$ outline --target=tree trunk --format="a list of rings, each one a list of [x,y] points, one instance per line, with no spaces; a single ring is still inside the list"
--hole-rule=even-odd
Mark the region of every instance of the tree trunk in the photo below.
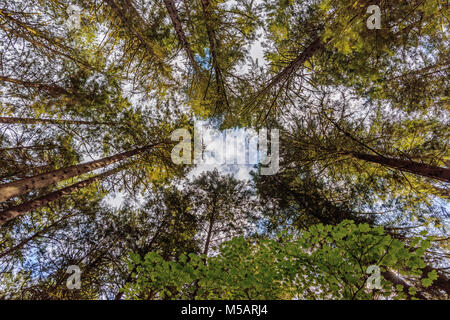
[[[381,273],[384,278],[390,282],[395,286],[398,285],[402,285],[403,287],[403,291],[406,295],[407,299],[409,300],[411,299],[411,295],[409,293],[409,289],[411,286],[406,283],[402,278],[398,276],[393,272],[388,270],[389,271],[386,271]],[[416,297],[420,299],[427,300],[427,299],[422,293],[418,292],[417,291]]]
[[[12,151],[31,150],[48,150],[53,149],[57,147],[57,145],[51,144],[47,145],[43,145],[31,146],[21,146],[8,148],[4,148],[0,149],[0,153],[5,152]]]
[[[215,64],[217,64],[217,42],[216,44],[217,39],[215,35],[215,33],[210,21],[211,15],[211,11],[210,4],[209,0],[201,0],[202,7],[205,21],[207,34],[208,36],[208,40],[210,44],[210,51],[213,58],[213,63],[215,67],[219,67]]]
[[[54,169],[54,165],[48,164],[46,165],[39,166],[33,167],[20,167],[16,172],[3,176],[0,177],[0,179],[9,179],[9,180],[13,177],[20,178],[24,178],[32,176],[43,173],[49,170]]]
[[[450,281],[447,276],[436,270],[438,277],[431,285],[431,286],[425,289],[427,291],[438,291],[437,293],[438,295],[442,295],[439,291],[441,290],[445,292],[446,294],[450,296]],[[428,265],[426,267],[421,270],[422,274],[421,279],[425,278],[427,277],[429,272],[435,270],[434,268]]]
[[[214,223],[214,216],[212,216],[210,220],[207,236],[204,251],[203,253],[206,257],[208,254],[210,245],[212,234]]]
[[[209,250],[210,243],[212,235],[212,232],[214,224],[215,213],[215,209],[213,209],[213,211],[210,217],[208,231],[205,245],[203,253],[205,255],[204,264],[208,263],[207,262],[207,257]],[[198,293],[199,288],[200,290],[199,283],[199,279],[197,279],[194,283],[194,289],[192,294],[191,295],[191,300],[195,300]]]
[[[102,168],[114,163],[141,153],[161,144],[162,143],[156,143],[112,156],[82,164],[68,167],[41,174],[9,183],[0,185],[0,203],[13,197],[22,195],[33,190],[37,190],[79,175],[90,172],[94,170]]]
[[[115,168],[101,174],[79,182],[72,185],[38,198],[10,208],[0,212],[0,225],[12,220],[32,210],[36,210],[45,206],[49,203],[59,199],[64,196],[82,189],[97,181],[101,180],[107,177],[112,175],[121,170],[122,169]]]
[[[426,177],[439,180],[446,182],[450,182],[450,169],[439,167],[429,165],[408,160],[399,159],[395,158],[389,158],[377,155],[364,154],[360,153],[351,153],[355,158],[366,161],[376,163],[403,171]]]
[[[201,0],[202,7],[208,39],[210,46],[210,53],[212,57],[212,64],[215,72],[215,76],[217,85],[217,92],[218,96],[222,96],[228,108],[229,108],[229,104],[227,96],[224,82],[224,78],[222,73],[222,69],[218,62],[217,52],[220,45],[215,33],[214,27],[211,23],[211,5],[209,0]]]
[[[1,76],[0,77],[0,81],[2,81],[20,85],[25,87],[38,89],[41,90],[46,91],[54,95],[69,94],[70,94],[67,90],[61,87],[54,85],[50,85],[28,81]]]
[[[130,33],[134,35],[145,48],[151,57],[155,58],[157,62],[160,66],[164,67],[164,64],[162,60],[163,51],[161,47],[151,41],[142,34],[141,29],[143,27],[147,27],[145,22],[134,7],[129,1],[125,0],[118,1],[110,0],[105,1],[108,5],[114,12],[119,18],[124,26]],[[140,25],[136,25],[133,21],[133,19],[138,19]]]
[[[146,253],[151,251],[153,245],[157,239],[162,229],[166,224],[166,220],[164,218],[163,221],[158,227],[156,231],[149,244],[144,247],[144,248],[137,253],[143,258],[144,257]],[[132,281],[133,279],[132,275],[136,272],[137,268],[137,265],[135,265],[130,272],[125,280],[124,284],[121,289],[123,289],[127,283]],[[119,290],[119,292],[115,295],[114,300],[121,300],[124,294],[124,292]]]
[[[260,90],[252,100],[251,104],[257,100],[260,97],[266,94],[269,90],[289,77],[293,73],[297,71],[301,66],[318,52],[324,49],[326,44],[333,40],[330,38],[326,39],[326,41],[322,41],[319,35],[308,47],[307,46],[297,58],[290,62],[288,66],[286,67],[280,72],[269,80],[268,84],[261,90]],[[350,21],[357,17],[357,15],[350,20]],[[207,0],[201,0],[204,1],[209,1]],[[246,106],[249,107],[249,105]]]
[[[180,18],[177,11],[175,4],[173,0],[164,0],[164,2],[174,27],[179,41],[186,53],[191,64],[198,76],[202,75],[200,68],[195,60],[194,55],[191,49],[190,45],[187,40],[181,24]]]
[[[0,253],[0,259],[18,250],[19,250],[31,241],[40,236],[40,235],[56,225],[66,219],[72,215],[65,215],[65,216],[58,220],[43,228],[31,236],[26,238],[21,241],[16,245]]]
[[[65,124],[84,125],[94,125],[109,124],[111,125],[115,123],[107,123],[87,121],[77,120],[73,120],[51,119],[31,118],[9,117],[0,117],[0,123],[9,124],[39,124],[43,125],[48,124],[54,124],[58,125],[61,124],[61,125]]]
[[[259,91],[257,93],[252,99],[252,101],[245,107],[249,107],[269,91],[275,86],[280,83],[294,73],[308,60],[315,54],[325,48],[325,43],[320,40],[322,39],[317,38],[295,59],[287,66],[280,72],[269,80],[265,87]]]
[[[67,58],[90,69],[93,69],[90,65],[85,62],[80,60],[76,57],[70,55],[68,52],[74,51],[74,49],[64,45],[60,42],[54,40],[52,35],[47,35],[44,31],[37,29],[34,25],[30,25],[15,18],[9,14],[5,9],[0,10],[0,15],[16,25],[11,28],[6,28],[4,24],[0,24],[0,28],[4,30],[7,34],[12,34],[27,41],[37,48],[43,48],[53,53]],[[33,37],[40,39],[45,41],[47,43],[40,41],[36,41]],[[54,46],[62,50],[59,50],[50,46]],[[24,32],[20,32],[21,29]],[[26,32],[27,34],[23,33]]]

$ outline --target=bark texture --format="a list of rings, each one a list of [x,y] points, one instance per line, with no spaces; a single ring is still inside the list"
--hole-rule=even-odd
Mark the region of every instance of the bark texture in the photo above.
[[[99,169],[141,153],[159,145],[161,143],[156,143],[108,157],[86,163],[68,167],[41,174],[9,183],[0,185],[0,203],[14,197],[19,196],[31,191],[40,189],[76,176],[93,171],[94,170]]]

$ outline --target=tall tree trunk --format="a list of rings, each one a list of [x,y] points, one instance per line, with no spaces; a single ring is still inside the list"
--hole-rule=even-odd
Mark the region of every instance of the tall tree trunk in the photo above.
[[[400,159],[396,158],[388,158],[383,156],[358,153],[351,153],[355,158],[366,161],[376,163],[403,171],[426,177],[439,180],[446,182],[450,182],[450,169],[425,164],[416,162],[409,160]]]
[[[36,26],[28,24],[15,18],[9,13],[5,10],[3,8],[0,12],[0,16],[13,23],[12,28],[7,28],[5,24],[0,24],[0,28],[4,30],[7,34],[12,34],[27,41],[37,48],[43,48],[57,55],[62,56],[69,59],[90,69],[92,69],[92,66],[76,57],[77,56],[72,56],[67,52],[73,52],[74,49],[64,45],[60,42],[58,42],[54,36],[48,34],[44,31],[37,29]],[[51,46],[53,46],[62,50],[57,50]],[[44,41],[38,41],[33,38],[39,39]]]
[[[33,190],[37,190],[79,175],[90,172],[97,169],[102,168],[114,163],[141,153],[144,152],[161,144],[162,143],[156,143],[112,156],[82,164],[72,166],[37,175],[32,177],[26,178],[6,184],[0,185],[0,203],[13,197],[22,195]]]
[[[403,159],[393,158],[389,158],[384,156],[363,142],[356,138],[351,134],[339,126],[336,122],[331,119],[324,113],[323,114],[326,119],[330,121],[336,128],[357,143],[376,154],[376,155],[354,152],[344,152],[343,155],[351,156],[357,159],[375,163],[397,169],[398,170],[412,173],[418,175],[447,182],[450,182],[450,169],[425,164]]]
[[[55,85],[50,85],[28,81],[2,76],[0,76],[0,81],[2,81],[17,84],[25,87],[38,89],[41,90],[46,91],[51,94],[53,95],[70,94],[67,90],[59,86]]]
[[[309,60],[314,55],[325,48],[325,43],[318,37],[307,47],[302,52],[297,58],[292,61],[281,71],[270,79],[266,85],[254,95],[249,103],[247,103],[243,110],[244,112],[248,112],[251,108],[258,100],[260,98],[267,94],[272,88],[281,83],[285,80],[287,80],[290,75],[294,73],[303,66],[305,62]]]
[[[0,175],[0,179],[9,179],[13,177],[19,178],[23,178],[32,176],[43,173],[49,170],[54,169],[54,166],[50,164],[45,165],[33,167],[21,167],[15,172],[7,175],[1,176]]]
[[[45,206],[49,203],[59,199],[64,196],[82,189],[97,181],[101,180],[116,173],[122,169],[119,167],[107,171],[103,173],[85,180],[79,182],[72,185],[38,198],[26,202],[17,206],[12,207],[1,212],[0,213],[0,225],[12,220],[32,210],[36,210]]]
[[[386,271],[381,273],[383,277],[394,285],[394,286],[399,285],[403,286],[403,293],[406,294],[407,299],[409,300],[411,299],[411,295],[409,293],[409,289],[411,286],[404,280],[399,276],[398,276],[393,272],[389,270]],[[417,292],[416,297],[424,300],[428,299],[420,292]]]
[[[222,96],[226,104],[229,108],[228,100],[226,92],[222,70],[219,64],[217,54],[219,45],[220,45],[215,33],[214,27],[211,22],[211,18],[212,14],[211,9],[211,4],[209,0],[201,0],[202,7],[206,28],[208,39],[210,46],[210,53],[212,57],[212,62],[215,73],[216,80],[217,84],[217,92],[218,96]]]
[[[208,263],[207,262],[207,257],[209,250],[212,234],[214,224],[215,220],[215,209],[213,209],[213,211],[210,217],[208,231],[204,248],[203,253],[205,256],[204,260],[204,264]],[[192,294],[191,295],[191,300],[195,300],[196,297],[200,288],[199,283],[199,279],[197,279],[194,283],[194,290]]]
[[[438,273],[438,278],[431,284],[432,285],[424,290],[428,291],[438,291],[442,290],[443,291],[450,297],[450,280],[446,275],[439,271],[435,269],[431,266],[427,265],[426,267],[421,270],[422,274],[421,279],[428,277],[428,273],[434,270]],[[440,294],[439,291],[437,294],[441,295]]]
[[[111,125],[115,123],[107,123],[91,121],[74,120],[52,119],[31,118],[13,117],[0,117],[0,123],[9,124],[42,124],[40,125],[51,124],[61,125],[65,124],[84,125],[94,125],[107,124]]]
[[[18,250],[19,250],[31,241],[40,236],[40,235],[59,223],[64,220],[71,216],[72,215],[66,215],[60,219],[41,229],[31,236],[26,238],[21,241],[16,245],[0,253],[0,259]]]
[[[0,149],[0,153],[10,151],[29,150],[49,150],[57,147],[57,145],[51,144],[47,145],[43,145],[31,146],[21,146],[8,148],[4,148]]]
[[[407,72],[394,77],[384,79],[387,81],[393,81],[398,79],[401,78],[407,77],[411,75],[417,76],[418,75],[422,75],[426,72],[425,76],[429,74],[427,72],[434,69],[438,69],[438,70],[433,71],[432,73],[441,72],[446,70],[449,68],[448,65],[450,61],[448,61],[444,60],[444,62],[440,62],[420,69],[412,71]],[[443,66],[444,66],[444,69],[440,69],[439,68]]]
[[[144,255],[152,250],[152,247],[155,242],[160,234],[162,229],[166,224],[166,219],[163,219],[162,223],[159,225],[154,235],[148,245],[147,244],[144,248],[140,248],[143,250],[139,250],[138,254],[143,258]],[[125,280],[124,284],[121,289],[123,289],[127,283],[132,281],[133,279],[132,275],[136,272],[137,268],[137,265],[135,265],[130,272]],[[119,292],[115,295],[114,300],[121,300],[124,294],[124,292],[119,290]]]
[[[134,35],[145,48],[151,57],[155,58],[158,64],[159,64],[164,68],[164,64],[162,60],[163,50],[160,46],[153,42],[144,35],[141,30],[144,28],[148,27],[145,22],[134,7],[132,3],[126,0],[121,0],[117,1],[111,0],[107,0],[105,1],[108,5],[119,18],[124,26],[130,33]],[[139,25],[135,24],[133,19],[139,20]]]
[[[176,32],[178,39],[180,43],[184,49],[187,55],[189,60],[197,75],[199,78],[202,74],[200,68],[195,60],[194,55],[192,51],[189,43],[183,30],[180,19],[175,4],[173,0],[164,0],[164,2]]]
[[[208,255],[212,234],[214,223],[214,214],[209,221],[209,226],[207,236],[204,250],[203,254],[206,256]]]
[[[210,1],[208,0],[201,0],[202,8],[204,16],[207,34],[208,36],[208,40],[210,44],[210,48],[211,54],[213,58],[213,63],[216,64],[217,62],[217,39],[214,31],[214,27],[211,23],[211,17],[212,13],[211,12]]]

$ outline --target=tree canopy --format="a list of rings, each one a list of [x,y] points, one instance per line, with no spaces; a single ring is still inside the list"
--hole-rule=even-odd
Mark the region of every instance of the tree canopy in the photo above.
[[[0,299],[444,299],[450,296],[449,224],[450,174],[448,2],[429,0],[397,1],[365,0],[51,0],[0,0]],[[207,166],[201,161],[177,164],[172,160],[178,140],[171,134],[179,128],[195,137],[200,122],[220,132],[279,131],[279,144],[272,139],[269,146],[279,146],[279,170],[271,175],[261,173],[265,163]],[[81,287],[70,289],[67,269],[76,265],[81,272]],[[208,142],[188,146],[192,158],[201,159]],[[238,146],[236,152],[246,159],[246,151]],[[373,18],[380,26],[369,26]]]

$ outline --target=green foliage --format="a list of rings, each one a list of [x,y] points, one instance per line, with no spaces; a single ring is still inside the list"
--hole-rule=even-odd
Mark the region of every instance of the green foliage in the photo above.
[[[5,184],[16,181],[26,186],[26,193],[0,204],[0,211],[28,203],[99,174],[93,170],[68,179],[63,178],[43,188],[31,187],[29,177],[103,158],[96,171],[117,169],[114,174],[27,212],[0,228],[0,298],[33,299],[120,299],[123,292],[129,299],[400,299],[448,299],[448,168],[449,164],[448,95],[448,6],[445,1],[289,0],[222,0],[174,1],[175,14],[162,0],[42,0],[0,1],[0,83],[0,194]],[[216,169],[192,179],[192,166],[175,166],[171,159],[171,132],[182,127],[193,131],[195,120],[204,120],[218,129],[242,127],[247,129],[276,128],[280,130],[280,173],[269,177],[253,173],[252,183],[221,175]],[[80,263],[85,281],[82,290],[73,292],[65,288],[66,266]],[[382,289],[368,290],[367,266],[379,265],[382,275]],[[367,29],[367,6],[377,4],[381,11],[381,30]],[[71,5],[80,8],[80,27],[72,30],[66,23]],[[154,144],[158,145],[111,164],[105,158]],[[266,61],[257,61],[252,53],[261,51]]]
[[[218,254],[207,258],[193,254],[179,256],[176,260],[164,260],[158,253],[150,252],[142,259],[135,255],[130,255],[130,268],[137,266],[134,276],[135,281],[126,285],[125,291],[128,298],[136,298],[150,294],[153,299],[186,299],[194,297],[198,299],[336,299],[367,299],[392,296],[392,283],[382,279],[382,289],[373,291],[366,288],[368,279],[367,268],[372,265],[378,266],[382,272],[392,269],[402,269],[408,265],[408,274],[414,276],[423,265],[423,252],[407,249],[402,242],[387,235],[382,227],[371,227],[367,224],[358,224],[347,220],[336,226],[318,224],[311,227],[296,238],[280,234],[279,239],[265,239],[256,241],[239,237],[223,243]],[[432,271],[426,279],[421,280],[424,286],[428,286],[438,277]],[[410,295],[417,293],[417,288],[410,287]],[[402,293],[402,288],[396,287],[397,292]]]

